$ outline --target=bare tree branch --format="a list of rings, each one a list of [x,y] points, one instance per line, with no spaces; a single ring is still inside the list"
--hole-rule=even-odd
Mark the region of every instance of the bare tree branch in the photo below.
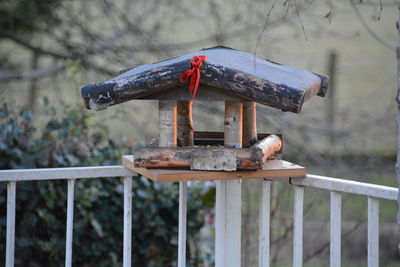
[[[392,46],[379,37],[369,26],[364,19],[356,6],[353,0],[349,0],[349,2],[355,13],[358,18],[362,24],[363,26],[371,36],[372,37],[381,44],[385,47],[391,51],[393,51],[393,50]]]

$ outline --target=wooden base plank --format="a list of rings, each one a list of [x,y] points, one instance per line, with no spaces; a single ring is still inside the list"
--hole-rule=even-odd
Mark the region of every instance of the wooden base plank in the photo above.
[[[306,168],[283,160],[271,160],[265,163],[262,170],[250,171],[236,171],[232,172],[222,171],[194,171],[187,169],[157,169],[134,167],[134,160],[132,155],[126,155],[122,157],[122,164],[126,167],[154,181],[159,182],[193,181],[214,180],[241,179],[251,179],[276,178],[299,177],[305,177],[306,173]]]

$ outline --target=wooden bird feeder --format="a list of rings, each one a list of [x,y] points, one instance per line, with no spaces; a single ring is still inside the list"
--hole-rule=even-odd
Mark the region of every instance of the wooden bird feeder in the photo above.
[[[113,105],[134,99],[159,99],[159,139],[146,148],[135,151],[133,155],[123,156],[123,165],[155,181],[172,181],[286,177],[304,176],[306,172],[305,168],[279,159],[275,156],[281,153],[283,145],[282,135],[270,134],[257,134],[256,121],[256,103],[291,112],[299,113],[303,103],[315,95],[324,96],[327,90],[328,78],[302,69],[280,65],[244,52],[224,47],[216,47],[191,53],[175,58],[156,63],[133,68],[108,81],[84,86],[81,91],[87,109],[101,110]],[[225,101],[224,132],[195,132],[192,117],[193,95],[188,91],[189,84],[180,82],[182,74],[194,68],[193,56],[204,56],[205,60],[198,69],[199,83],[195,101]]]

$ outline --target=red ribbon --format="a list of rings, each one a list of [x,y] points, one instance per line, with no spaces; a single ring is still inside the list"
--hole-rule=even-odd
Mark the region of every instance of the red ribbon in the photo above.
[[[202,55],[199,56],[195,55],[194,57],[193,55],[191,62],[191,66],[192,68],[183,73],[180,78],[180,82],[184,83],[185,82],[190,78],[190,83],[189,90],[192,96],[192,101],[193,101],[197,92],[200,81],[200,67],[202,66],[202,62],[206,60],[206,56],[202,56]]]

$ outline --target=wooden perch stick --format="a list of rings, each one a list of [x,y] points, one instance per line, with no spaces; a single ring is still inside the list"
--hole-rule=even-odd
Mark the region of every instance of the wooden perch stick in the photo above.
[[[262,159],[260,159],[261,163],[262,164],[266,162],[268,158],[269,158],[282,150],[283,144],[283,143],[280,136],[275,135],[270,135],[252,146],[251,149],[257,151],[257,150],[261,151],[262,157]]]
[[[224,144],[224,132],[209,132],[195,131],[194,134],[194,145],[197,146],[223,146]],[[159,147],[159,138],[153,138],[150,143],[145,147],[149,148],[154,148]],[[267,137],[272,134],[258,133],[257,136],[257,140],[259,140],[263,139]],[[179,142],[179,136],[180,134],[178,132],[178,138],[177,136],[178,142],[178,146],[183,146],[181,142],[180,140]],[[179,128],[178,131],[179,132]]]

